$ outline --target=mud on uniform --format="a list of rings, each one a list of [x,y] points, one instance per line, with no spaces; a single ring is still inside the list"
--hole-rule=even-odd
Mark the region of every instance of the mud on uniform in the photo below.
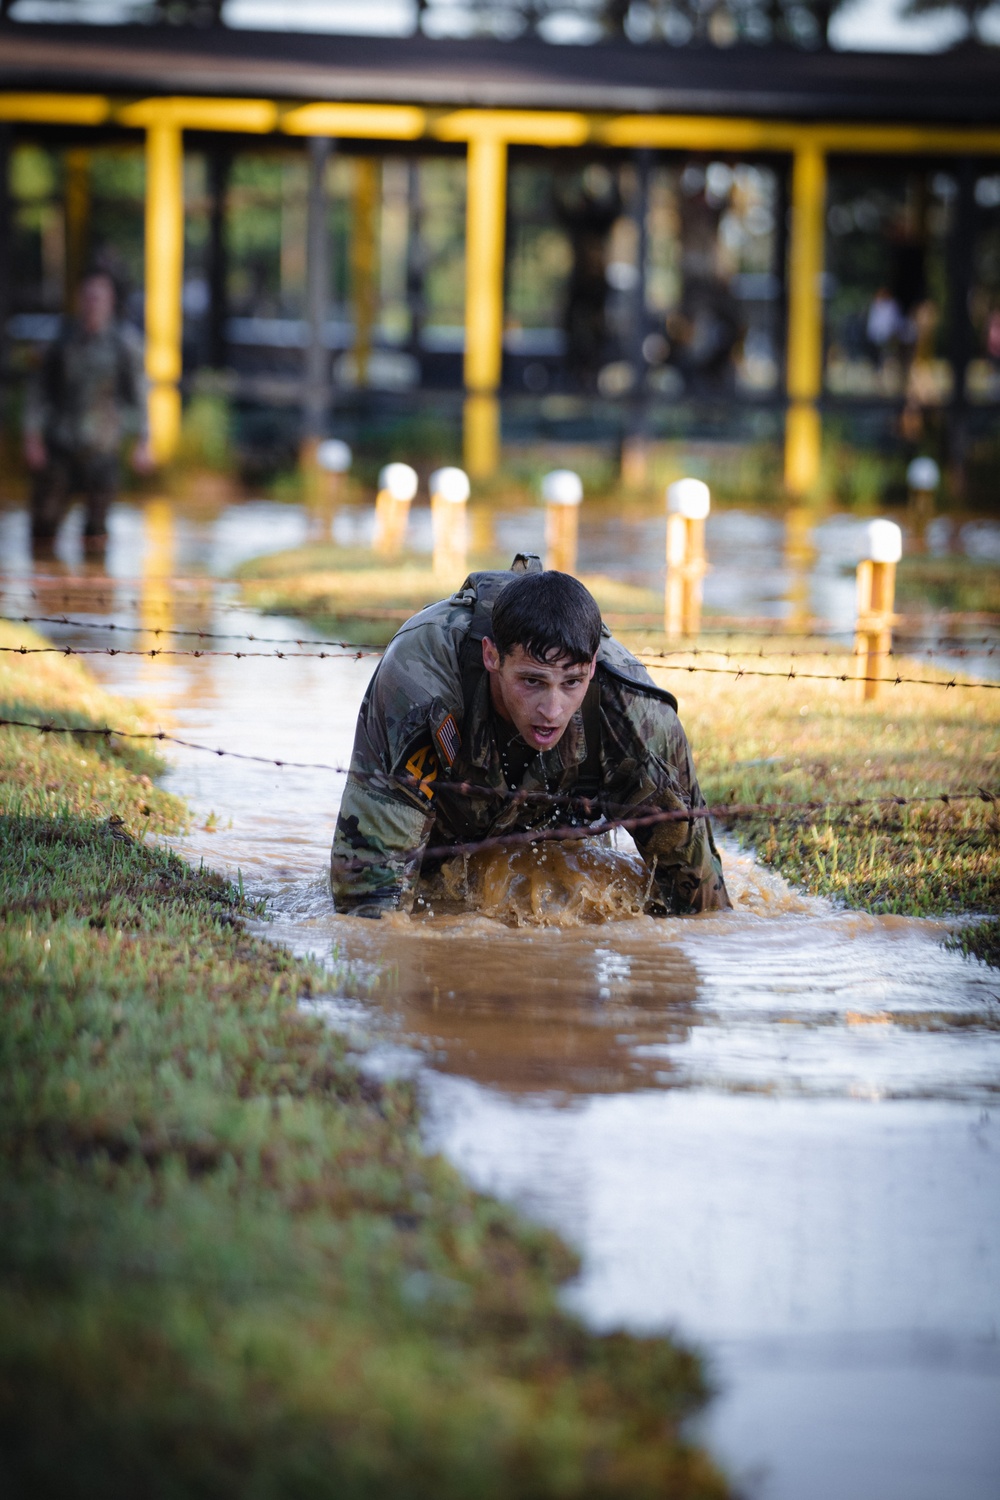
[[[595,676],[583,704],[556,745],[530,758],[519,790],[578,798],[576,806],[514,801],[505,778],[480,639],[489,632],[490,595],[516,574],[474,575],[453,598],[429,606],[405,624],[391,642],[369,686],[360,709],[351,766],[333,841],[330,881],[337,910],[368,915],[412,906],[425,849],[469,842],[525,830],[551,820],[558,824],[705,806],[672,695],[657,687],[640,663],[603,629]],[[730,906],[708,818],[656,823],[631,831],[652,876],[649,912],[684,914]]]
[[[88,334],[76,323],[69,323],[45,353],[42,366],[27,390],[24,432],[44,439],[48,460],[35,479],[32,496],[32,534],[36,540],[52,540],[76,492],[82,493],[86,503],[85,535],[96,538],[105,536],[107,511],[119,489],[119,453],[123,439],[130,435],[142,440],[146,437],[146,403],[141,340],[129,327],[114,322],[97,334]]]

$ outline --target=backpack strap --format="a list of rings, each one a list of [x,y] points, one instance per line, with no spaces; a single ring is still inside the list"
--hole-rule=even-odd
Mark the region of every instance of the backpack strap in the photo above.
[[[617,667],[602,659],[599,654],[598,668],[623,685],[646,696],[655,698],[667,704],[676,712],[678,711],[678,700],[669,690],[660,687],[650,680],[639,680]]]
[[[517,553],[509,570],[482,571],[470,574],[454,597],[456,602],[463,602],[472,607],[472,617],[462,643],[459,656],[463,700],[468,705],[483,670],[482,653],[482,641],[490,632],[493,606],[497,597],[504,587],[525,572],[542,572],[541,562],[537,555]]]

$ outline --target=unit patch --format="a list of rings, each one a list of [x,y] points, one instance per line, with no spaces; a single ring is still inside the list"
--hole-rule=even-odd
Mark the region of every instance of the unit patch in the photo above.
[[[433,784],[437,777],[439,769],[438,759],[431,744],[425,744],[414,750],[406,762],[404,770],[419,783],[419,790],[426,799],[433,800]]]
[[[442,722],[434,731],[434,737],[445,765],[450,769],[456,759],[461,746],[461,739],[456,722],[452,714],[448,713]]]

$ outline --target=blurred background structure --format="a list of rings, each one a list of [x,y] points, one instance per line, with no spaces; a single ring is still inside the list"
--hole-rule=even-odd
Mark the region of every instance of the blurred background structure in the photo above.
[[[512,0],[313,0],[292,7],[254,0],[1,0],[0,23],[0,318],[7,431],[16,431],[23,378],[57,330],[85,268],[100,263],[116,277],[125,314],[145,330],[152,442],[161,463],[193,451],[208,463],[234,452],[251,476],[290,466],[327,434],[440,462],[462,460],[475,480],[495,475],[505,454],[536,442],[594,444],[612,454],[624,484],[643,486],[655,445],[674,438],[770,447],[783,463],[760,482],[805,497],[823,481],[824,435],[909,457],[934,452],[956,490],[993,505],[1000,457],[1000,52],[990,45],[992,14],[977,1],[908,0],[917,36],[945,51],[858,51],[857,6],[824,0]]]

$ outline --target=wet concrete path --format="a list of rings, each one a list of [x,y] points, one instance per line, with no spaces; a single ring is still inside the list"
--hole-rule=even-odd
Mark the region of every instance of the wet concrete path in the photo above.
[[[323,876],[343,778],[335,773],[280,770],[173,749],[167,783],[195,808],[195,825],[177,846],[269,893],[275,915],[267,934],[329,964],[331,993],[319,1006],[332,1024],[377,1040],[368,1067],[417,1071],[426,1099],[427,1136],[475,1182],[554,1224],[582,1250],[583,1270],[569,1297],[594,1325],[673,1330],[706,1349],[721,1390],[703,1431],[749,1495],[778,1500],[995,1500],[1000,1491],[1000,1028],[1000,976],[941,948],[944,924],[848,913],[797,895],[726,843],[725,856],[736,912],[682,922],[634,919],[585,928],[511,929],[472,914],[446,913],[377,925],[332,915]],[[152,703],[179,735],[256,754],[345,765],[372,659],[245,661],[211,658],[93,660],[107,684]],[[163,581],[170,572],[220,574],[236,557],[297,541],[295,512],[262,505],[174,529],[171,565],[151,563],[141,513],[122,508],[108,565],[114,599],[90,610],[94,618],[262,632],[260,619],[234,608],[228,586],[174,592]],[[18,524],[9,514],[0,521],[6,612],[30,610]],[[104,643],[100,633],[55,627],[53,638]],[[299,624],[268,619],[267,634],[295,638]]]

